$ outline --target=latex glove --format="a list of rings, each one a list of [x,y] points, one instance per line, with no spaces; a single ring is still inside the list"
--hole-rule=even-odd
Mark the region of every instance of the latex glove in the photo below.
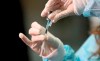
[[[42,12],[41,15],[43,17],[47,17],[48,15],[48,18],[52,20],[53,24],[54,23],[63,18],[74,14],[74,9],[72,0],[48,0],[48,1],[45,6],[45,7]],[[50,12],[51,10],[52,12],[49,16],[48,12]]]
[[[31,40],[26,37],[23,33],[20,33],[19,36],[25,44],[29,46],[32,50],[41,56],[47,56],[48,55],[56,49],[58,48],[60,42],[61,45],[63,43],[59,40],[61,39],[59,39],[51,34],[52,33],[47,32],[46,36],[44,33],[45,32],[45,28],[36,22],[33,22],[30,29],[29,28],[29,33],[31,36]],[[44,47],[41,47],[44,41],[45,41],[46,45],[45,44],[44,49],[42,52],[42,48]]]

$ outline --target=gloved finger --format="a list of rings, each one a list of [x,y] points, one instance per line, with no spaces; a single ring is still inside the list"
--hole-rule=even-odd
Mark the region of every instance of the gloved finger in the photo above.
[[[69,5],[67,9],[55,15],[55,18],[54,16],[53,21],[54,23],[63,18],[69,16],[74,15],[74,9],[72,4],[70,5]]]
[[[64,2],[63,8],[64,7],[68,8],[67,7],[71,4],[72,4],[72,0],[67,0],[65,1]]]
[[[50,7],[55,5],[60,2],[61,4],[61,1],[59,0],[48,0],[48,1],[45,5],[45,7]]]
[[[33,43],[36,42],[40,41],[41,42],[45,40],[46,38],[46,36],[44,35],[39,35],[35,36],[31,36],[33,37],[31,39]]]
[[[35,28],[40,30],[42,26],[37,22],[33,22],[31,25],[32,28]]]
[[[32,44],[32,43],[23,33],[19,33],[19,36],[26,45],[31,46]]]
[[[44,34],[45,32],[45,28],[38,23],[37,22],[33,22],[31,25],[32,28],[35,28],[39,30],[39,34]],[[33,32],[33,31],[32,30],[32,32]]]
[[[29,30],[29,34],[32,35],[39,35],[40,34],[40,30],[35,28],[30,28]]]
[[[49,20],[50,18],[52,22],[54,21],[52,21],[56,14],[59,14],[57,13],[61,12],[61,10],[57,10],[53,11],[50,15],[48,15]]]
[[[61,6],[61,4],[59,0],[50,0],[46,3],[45,7],[41,13],[41,16],[44,17],[48,16],[49,15],[48,12],[53,11],[57,9]]]
[[[41,42],[35,42],[31,47],[32,49],[36,49],[34,48],[39,49],[40,49],[42,44]]]
[[[36,47],[37,48],[32,48],[32,50],[38,54],[40,54],[41,49]]]
[[[58,5],[55,5],[52,7],[53,6],[49,7],[45,7],[41,14],[42,17],[45,17],[49,15],[48,12],[52,11],[52,12],[56,10],[62,6],[60,4],[56,4]]]

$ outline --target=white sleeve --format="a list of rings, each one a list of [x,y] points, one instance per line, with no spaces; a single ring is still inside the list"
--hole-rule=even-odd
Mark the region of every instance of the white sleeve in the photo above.
[[[84,10],[86,5],[87,5],[87,0],[73,0],[74,8],[74,13],[77,15],[81,15],[82,14]]]
[[[73,0],[74,8],[74,13],[77,15],[79,15],[84,14],[82,15],[86,17],[93,16],[100,17],[100,0]]]

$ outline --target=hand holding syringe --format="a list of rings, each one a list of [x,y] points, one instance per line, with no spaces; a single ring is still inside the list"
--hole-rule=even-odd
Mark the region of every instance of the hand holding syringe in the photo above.
[[[46,42],[44,40],[42,46],[41,46],[41,53],[40,53],[40,57],[42,55],[42,53],[48,54],[49,51],[48,48],[46,48],[47,46],[46,46]],[[47,24],[46,24],[45,36],[48,36],[46,35],[50,26],[52,25],[52,21],[49,18],[46,19],[47,20]],[[46,49],[45,48],[46,48]]]
[[[31,39],[30,39],[22,33],[19,34],[19,36],[23,42],[27,45],[35,52],[41,56],[47,56],[48,55],[56,49],[58,48],[60,42],[62,44],[59,38],[56,37],[48,31],[49,28],[52,24],[51,20],[47,18],[47,20],[46,18],[47,22],[46,27],[41,26],[38,22],[34,22],[32,23],[30,28],[29,31],[29,35],[31,35]]]

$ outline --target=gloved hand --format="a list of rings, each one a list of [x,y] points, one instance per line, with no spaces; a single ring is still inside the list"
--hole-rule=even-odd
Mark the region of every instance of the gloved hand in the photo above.
[[[54,23],[63,18],[74,14],[74,9],[72,0],[48,0],[48,1],[45,6],[45,7],[42,12],[41,15],[43,17],[47,17],[48,15],[48,18],[52,20],[53,24]],[[52,11],[52,13],[50,14],[47,13],[49,12]]]
[[[32,50],[41,56],[47,56],[48,55],[56,49],[58,49],[56,48],[60,45],[58,44],[64,44],[60,41],[61,40],[51,34],[50,32],[47,32],[47,34],[43,34],[45,33],[45,28],[36,22],[33,22],[30,29],[29,28],[29,33],[31,36],[31,40],[26,37],[23,33],[20,33],[19,36],[25,44],[29,46]],[[43,47],[43,42],[45,42],[45,44]]]

